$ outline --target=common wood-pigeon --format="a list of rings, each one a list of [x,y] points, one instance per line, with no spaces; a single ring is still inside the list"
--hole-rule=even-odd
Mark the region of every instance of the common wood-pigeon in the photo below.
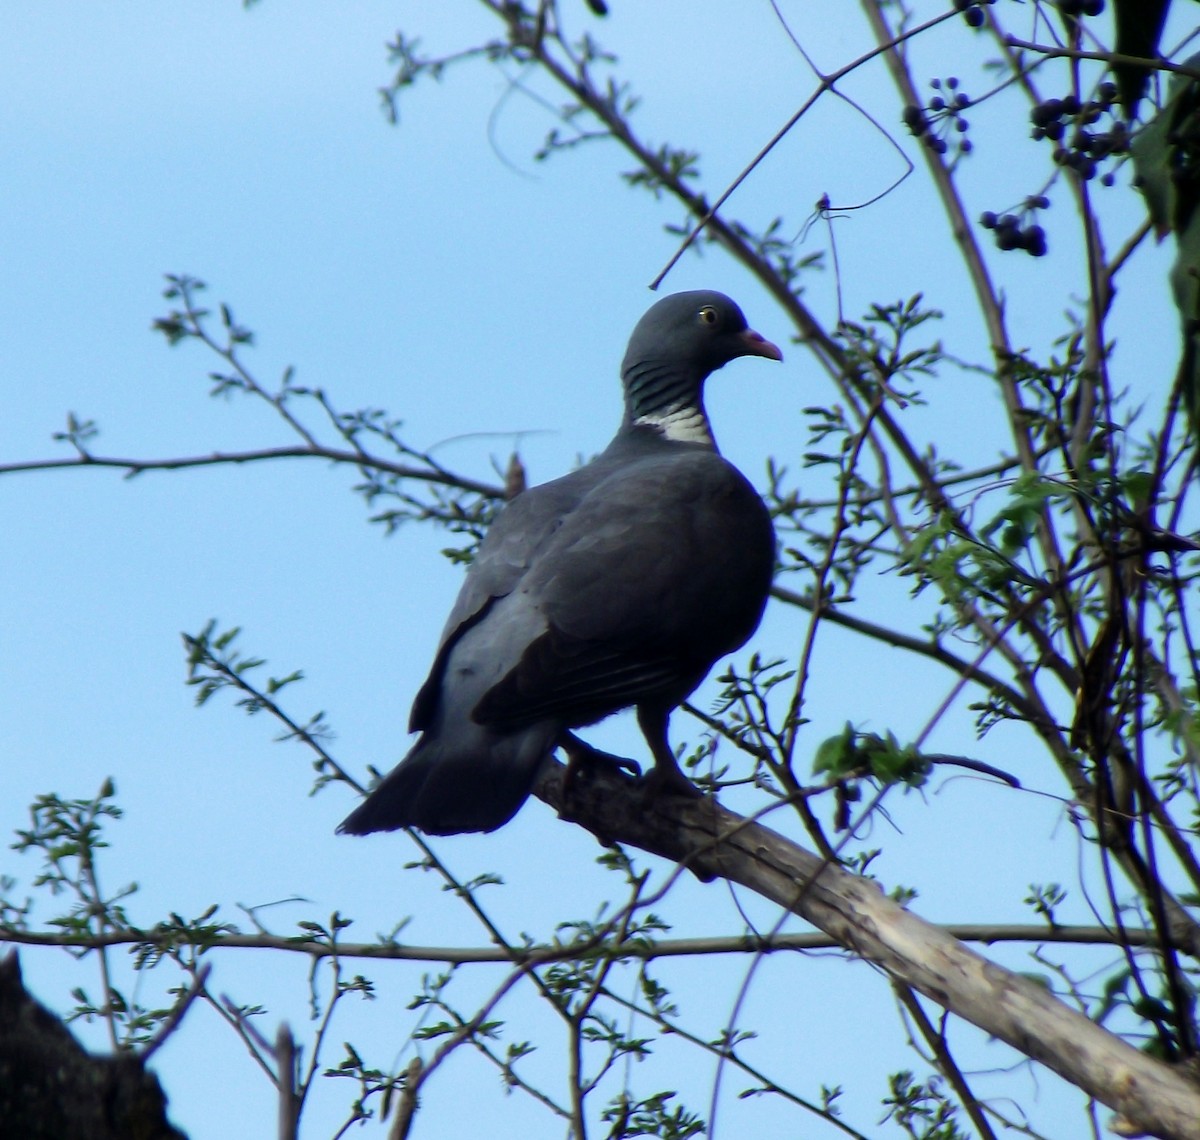
[[[780,349],[749,328],[739,306],[721,293],[691,290],[658,301],[635,326],[622,366],[626,410],[620,429],[605,451],[581,469],[518,494],[500,513],[481,544],[446,625],[435,660],[411,710],[410,730],[422,733],[410,752],[337,829],[355,835],[412,826],[433,834],[490,831],[506,823],[526,799],[544,762],[558,745],[580,744],[570,731],[633,705],[656,765],[647,780],[651,789],[697,794],[678,767],[667,738],[668,716],[701,682],[717,659],[743,646],[760,622],[774,567],[774,534],[767,508],[744,476],[717,452],[703,403],[703,384],[710,373],[736,358],[750,355],[782,360]]]

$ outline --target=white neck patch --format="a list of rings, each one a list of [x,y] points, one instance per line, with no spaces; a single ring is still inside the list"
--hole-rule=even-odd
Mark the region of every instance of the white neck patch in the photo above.
[[[715,447],[715,441],[712,436],[707,418],[703,411],[694,406],[683,406],[669,409],[661,413],[644,415],[637,418],[633,423],[655,428],[668,440],[676,442],[701,443]]]

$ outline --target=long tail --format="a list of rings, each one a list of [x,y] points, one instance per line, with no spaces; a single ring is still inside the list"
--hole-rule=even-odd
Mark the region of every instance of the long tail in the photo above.
[[[492,831],[510,820],[529,794],[543,761],[554,748],[555,728],[538,725],[489,741],[489,746],[460,752],[426,733],[403,760],[337,828],[338,833],[359,835],[411,827],[436,835]]]

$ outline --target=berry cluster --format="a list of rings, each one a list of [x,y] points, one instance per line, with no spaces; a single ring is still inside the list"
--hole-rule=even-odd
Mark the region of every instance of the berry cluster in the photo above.
[[[1035,106],[1031,111],[1032,137],[1036,140],[1045,139],[1057,144],[1053,156],[1056,164],[1072,170],[1086,182],[1097,176],[1100,162],[1111,156],[1125,153],[1129,150],[1130,136],[1127,125],[1112,112],[1119,94],[1115,83],[1105,82],[1100,85],[1095,99],[1083,102],[1072,93],[1061,99],[1049,99]],[[1114,180],[1112,172],[1105,172],[1100,179],[1103,185],[1110,186]],[[1110,121],[1106,130],[1096,130],[1095,126],[1106,115]]]
[[[1051,201],[1044,195],[1036,195],[1025,199],[1021,214],[1008,213],[998,216],[993,211],[985,211],[979,220],[983,228],[994,231],[997,247],[1003,251],[1021,249],[1035,257],[1045,256],[1048,248],[1045,231],[1042,226],[1033,221],[1023,225],[1026,219],[1036,216],[1036,211],[1048,208]]]
[[[954,0],[955,9],[962,14],[967,24],[973,28],[979,28],[983,26],[985,18],[982,7],[995,3],[995,0]]]
[[[914,136],[921,138],[934,153],[945,155],[949,149],[948,137],[957,136],[957,154],[969,154],[973,145],[965,135],[970,125],[962,112],[971,105],[969,97],[959,89],[959,80],[953,76],[945,80],[933,79],[930,85],[935,92],[926,107],[907,105],[902,112],[903,121]]]

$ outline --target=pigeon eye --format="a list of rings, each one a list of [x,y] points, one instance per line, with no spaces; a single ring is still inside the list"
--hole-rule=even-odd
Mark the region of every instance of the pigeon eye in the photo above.
[[[705,306],[699,312],[699,317],[702,322],[710,326],[715,325],[718,319],[717,313],[714,307],[710,306]]]

